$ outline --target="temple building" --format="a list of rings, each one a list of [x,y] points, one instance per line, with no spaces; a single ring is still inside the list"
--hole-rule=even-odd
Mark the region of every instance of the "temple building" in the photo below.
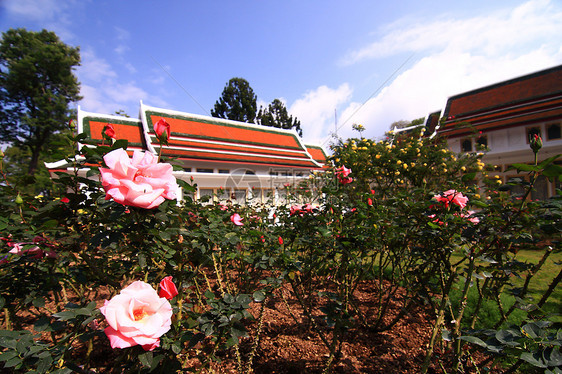
[[[305,144],[295,131],[275,128],[158,108],[145,105],[140,103],[140,119],[86,112],[78,108],[77,125],[78,133],[87,133],[87,139],[79,147],[104,144],[102,133],[107,125],[112,125],[115,131],[115,139],[128,139],[127,151],[131,153],[135,150],[145,150],[174,160],[174,164],[180,166],[183,170],[173,172],[176,178],[195,183],[198,188],[194,198],[204,201],[229,200],[243,205],[249,202],[275,203],[283,200],[287,184],[295,185],[304,178],[308,178],[311,172],[322,169],[326,162],[326,153],[321,146]],[[171,134],[168,145],[164,145],[161,149],[153,127],[161,118],[170,124]],[[52,171],[65,171],[67,166],[65,161],[46,165]]]
[[[504,183],[513,178],[530,178],[527,174],[508,169],[512,163],[525,163],[530,164],[534,162],[534,156],[529,147],[529,138],[537,133],[543,140],[543,147],[539,154],[539,162],[545,159],[562,153],[561,125],[562,121],[562,65],[453,96],[448,99],[440,124],[427,122],[432,133],[435,128],[437,136],[446,136],[450,150],[457,153],[470,152],[484,152],[483,162],[497,166],[489,175],[499,175]],[[535,184],[535,190],[532,194],[532,198],[544,199],[555,194],[555,188],[560,188],[560,181],[552,183],[541,175]],[[434,119],[436,112],[429,116]]]

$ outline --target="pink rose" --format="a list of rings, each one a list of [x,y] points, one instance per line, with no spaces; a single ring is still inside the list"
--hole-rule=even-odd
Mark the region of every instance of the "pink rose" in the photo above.
[[[290,207],[290,216],[292,216],[297,214],[302,216],[303,215],[303,211],[302,213],[300,206],[296,205],[294,205]]]
[[[466,213],[468,214],[461,214],[461,217],[466,218],[467,218],[467,220],[475,224],[478,224],[480,221],[481,220],[477,217],[472,215],[476,212],[471,210],[470,210]]]
[[[171,305],[165,298],[159,297],[155,290],[147,283],[140,281],[135,281],[110,300],[105,300],[104,306],[100,310],[109,325],[104,331],[108,337],[112,348],[125,348],[137,345],[141,345],[145,350],[150,351],[159,346],[161,336],[170,330],[171,325],[172,309]]]
[[[161,118],[155,125],[154,123],[154,130],[155,132],[157,137],[161,140],[167,143],[170,137],[170,125],[165,120]]]
[[[340,177],[348,177],[348,175],[352,172],[351,169],[344,167],[346,166],[341,166],[343,167],[337,169],[335,173],[337,175]]]
[[[17,255],[22,255],[24,254],[23,245],[27,244],[29,243],[8,243],[8,246],[13,248],[8,252]]]
[[[306,204],[302,206],[302,210],[303,210],[309,213],[312,213],[313,210],[313,206],[309,203]]]
[[[102,184],[107,194],[106,200],[112,198],[120,204],[150,209],[158,206],[166,199],[175,199],[178,186],[172,172],[172,166],[167,163],[158,163],[156,156],[149,152],[135,151],[131,160],[124,149],[120,148],[107,153],[103,158],[108,168],[100,168]]]
[[[443,193],[443,195],[435,195],[434,198],[438,201],[444,204],[446,208],[452,203],[458,205],[462,209],[467,205],[468,199],[467,197],[463,196],[461,192],[457,192],[456,190],[448,190]]]
[[[345,167],[345,166],[341,166],[343,167],[337,169],[335,173],[338,178],[339,182],[343,184],[348,184],[352,182],[353,182],[353,178],[349,177],[349,175],[352,171],[352,170]]]
[[[238,213],[234,213],[230,218],[232,222],[233,223],[238,226],[242,226],[244,224],[240,221],[242,221],[242,219]]]
[[[113,124],[108,124],[104,127],[103,132],[103,134],[104,138],[111,139],[115,139],[116,137],[115,130]]]
[[[164,278],[160,282],[159,286],[159,290],[158,295],[165,298],[169,300],[175,297],[178,293],[177,287],[175,285],[172,280],[172,276],[168,276]]]

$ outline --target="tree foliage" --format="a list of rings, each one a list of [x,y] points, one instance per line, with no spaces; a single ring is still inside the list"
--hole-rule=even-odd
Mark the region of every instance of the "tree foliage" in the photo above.
[[[287,109],[282,101],[276,98],[267,108],[260,107],[257,117],[258,121],[258,124],[265,126],[287,129],[295,129],[300,136],[302,136],[302,131],[299,120],[289,115]]]
[[[215,103],[214,107],[211,111],[211,115],[215,117],[232,120],[251,123],[255,121],[257,109],[257,98],[253,90],[245,79],[241,78],[232,78],[225,87],[219,100]]]
[[[79,48],[65,45],[55,33],[45,30],[35,32],[21,28],[9,30],[3,33],[0,43],[0,141],[20,147],[28,147],[30,153],[28,174],[33,175],[37,168],[42,150],[46,147],[53,135],[65,129],[71,114],[69,104],[79,100],[79,83],[72,70],[80,63]]]

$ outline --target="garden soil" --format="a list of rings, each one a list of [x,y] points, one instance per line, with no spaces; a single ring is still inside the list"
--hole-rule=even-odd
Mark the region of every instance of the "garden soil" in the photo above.
[[[420,373],[431,331],[432,320],[430,311],[421,305],[408,310],[404,317],[389,330],[382,332],[375,332],[364,329],[350,329],[344,334],[340,357],[332,368],[332,373],[362,373],[407,374]],[[274,296],[266,300],[263,323],[258,347],[252,362],[253,373],[262,374],[323,373],[329,358],[329,351],[304,315],[296,300],[290,298],[288,290],[281,287]],[[84,373],[121,373],[113,367],[119,351],[111,349],[108,339],[95,337],[90,359],[90,369]],[[239,347],[243,363],[247,364],[257,327],[261,304],[251,304],[250,312],[256,319],[247,326],[250,333],[249,337],[241,339]],[[354,295],[365,314],[376,313],[372,282],[363,282],[358,288]],[[233,349],[220,357],[221,363],[214,362],[210,371],[202,371],[202,373],[237,373],[237,361]],[[443,373],[442,367],[451,367],[446,355],[441,354],[440,346],[437,346],[428,373]],[[185,367],[185,372],[192,372],[201,366],[197,358],[181,357]],[[76,343],[74,356],[76,364],[80,365],[80,360],[84,357],[87,347]],[[109,292],[98,288],[95,292],[98,307],[103,305],[104,300],[110,298]],[[393,303],[387,317],[389,321],[399,312],[401,303]],[[30,326],[34,325],[30,314],[18,316]],[[487,358],[484,355],[476,353],[473,357],[476,363]],[[465,373],[478,372],[469,368]],[[331,334],[324,326],[324,333]]]

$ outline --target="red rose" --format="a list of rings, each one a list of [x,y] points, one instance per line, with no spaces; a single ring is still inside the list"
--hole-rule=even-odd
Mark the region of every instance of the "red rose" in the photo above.
[[[154,123],[154,130],[158,138],[162,141],[167,143],[170,137],[170,125],[165,120],[161,118],[155,125]]]
[[[159,297],[163,297],[169,300],[175,297],[178,293],[177,287],[175,285],[172,280],[172,276],[168,276],[168,277],[163,278],[159,285],[159,291],[158,293]]]
[[[104,127],[103,134],[104,138],[111,139],[115,139],[116,137],[115,130],[113,124],[108,124]]]

